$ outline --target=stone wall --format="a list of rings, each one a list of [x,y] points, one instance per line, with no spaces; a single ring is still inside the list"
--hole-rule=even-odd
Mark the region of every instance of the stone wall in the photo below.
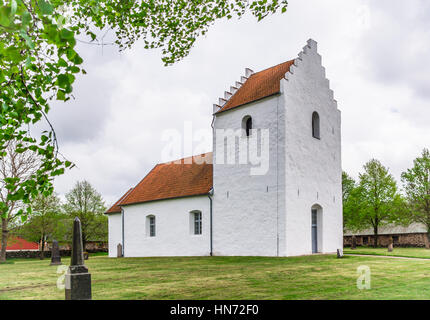
[[[426,233],[411,233],[407,234],[386,234],[378,236],[378,245],[383,247],[387,247],[389,243],[390,237],[394,237],[393,238],[394,247],[425,247],[427,239]],[[374,243],[374,236],[371,235],[355,236],[357,246],[372,246]],[[352,236],[344,236],[344,247],[350,247],[352,242]]]
[[[91,252],[107,252],[108,248],[108,244],[107,242],[99,241],[87,241],[86,244],[86,251]],[[71,245],[69,244],[61,244],[60,246],[60,250],[71,250]],[[52,243],[49,243],[46,248],[48,248],[45,250],[50,250]]]
[[[6,257],[7,259],[20,258],[40,258],[40,251],[7,251],[6,253]],[[107,248],[100,248],[92,249],[87,247],[87,252],[91,253],[104,252],[108,252]],[[71,256],[71,250],[69,249],[63,250],[65,249],[61,249],[60,252],[61,257],[67,257]],[[44,257],[46,258],[50,258],[51,256],[51,251],[49,250],[45,250],[44,253]]]
[[[40,258],[40,251],[9,251],[7,252],[6,253],[6,258],[8,259],[21,258]],[[71,251],[69,250],[61,250],[60,253],[61,257],[66,257],[71,255]],[[46,258],[50,258],[51,256],[51,251],[45,251],[44,253],[44,257]]]

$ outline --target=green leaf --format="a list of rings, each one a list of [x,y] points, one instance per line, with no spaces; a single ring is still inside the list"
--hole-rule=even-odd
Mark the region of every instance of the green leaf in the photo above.
[[[30,49],[34,49],[35,47],[34,43],[30,37],[25,32],[21,30],[20,35],[21,33],[21,35],[25,40],[27,45]]]
[[[9,26],[11,22],[10,9],[9,7],[4,6],[0,8],[0,24],[7,27]]]
[[[78,73],[80,70],[80,68],[75,66],[71,67],[71,72],[74,73]]]
[[[0,83],[4,82],[6,80],[3,70],[0,69]]]
[[[73,61],[73,60],[76,55],[76,54],[75,50],[71,49],[67,49],[66,51],[66,55],[69,60],[72,61]]]
[[[83,63],[83,59],[77,54],[76,55],[73,59],[72,61],[77,65],[81,64]]]
[[[43,15],[49,15],[53,13],[53,6],[47,1],[43,0],[39,0],[38,3],[40,10]]]
[[[28,68],[31,66],[31,58],[29,57],[27,57],[25,65],[27,69]]]
[[[17,63],[24,59],[23,58],[21,55],[19,48],[12,47],[8,47],[4,52],[5,55],[14,62]],[[14,64],[11,71],[14,73],[18,71],[19,73],[19,69]]]
[[[69,82],[69,77],[65,74],[62,74],[58,75],[58,83],[59,87],[64,89],[68,87],[70,83]]]
[[[31,20],[31,16],[29,12],[28,11],[24,11],[21,16],[22,24],[23,28],[24,27],[28,26]]]
[[[61,57],[58,61],[58,66],[63,67],[68,67],[68,63],[62,58]]]
[[[66,96],[64,91],[60,90],[58,90],[57,95],[57,100],[61,100],[62,101],[66,100]]]
[[[74,33],[71,31],[67,29],[63,28],[64,29],[61,29],[60,33],[60,37],[63,39],[69,40],[70,39],[74,39]]]
[[[17,9],[17,5],[16,0],[11,0],[11,16],[14,16],[16,13]]]

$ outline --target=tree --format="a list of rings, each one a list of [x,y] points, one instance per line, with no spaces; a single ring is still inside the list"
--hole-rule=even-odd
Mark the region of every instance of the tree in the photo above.
[[[40,249],[41,253],[39,258],[44,259],[45,242],[49,240],[58,239],[62,238],[65,233],[63,220],[65,216],[61,214],[60,199],[54,194],[46,196],[40,195],[32,202],[31,206],[33,211],[30,219],[26,221],[26,223],[19,227],[17,231],[19,235],[28,240],[42,243]]]
[[[342,192],[343,214],[343,218],[344,230],[350,223],[351,225],[350,220],[353,215],[349,214],[351,213],[349,201],[351,194],[356,186],[356,184],[355,180],[344,171],[342,173]]]
[[[409,213],[412,221],[416,221],[425,225],[427,229],[427,236],[428,240],[425,248],[430,248],[429,244],[430,242],[430,153],[428,149],[424,149],[422,152],[421,157],[417,157],[414,161],[413,167],[402,173],[401,177],[409,207]]]
[[[342,199],[345,204],[347,202],[352,191],[355,187],[356,182],[355,181],[355,180],[344,171],[342,173]]]
[[[129,48],[138,40],[142,39],[148,49],[160,48],[165,65],[174,63],[187,55],[198,37],[205,34],[217,19],[240,17],[249,12],[259,20],[280,10],[285,13],[287,6],[287,0],[258,1],[238,0],[151,0],[143,1],[121,0],[0,0],[0,158],[7,155],[6,145],[8,141],[15,140],[26,143],[22,148],[41,156],[41,167],[31,179],[26,183],[10,179],[7,185],[12,191],[11,197],[19,198],[27,204],[40,193],[53,193],[52,182],[55,176],[63,174],[67,168],[73,167],[72,163],[61,156],[54,128],[49,120],[50,100],[67,101],[72,97],[73,85],[78,73],[86,73],[82,66],[83,60],[76,50],[76,41],[96,45],[105,45],[103,37],[99,38],[96,34],[113,30],[117,39],[113,42],[122,50]],[[30,135],[30,125],[45,120],[50,129],[35,138]]]
[[[360,230],[371,227],[374,233],[374,246],[378,246],[378,233],[379,227],[385,224],[399,222],[403,212],[404,204],[404,200],[398,192],[396,182],[394,178],[384,166],[377,159],[372,159],[364,165],[364,173],[360,173],[358,186],[351,191],[347,204],[347,211],[349,215],[348,224],[353,230]]]
[[[22,212],[23,208],[23,204],[20,197],[11,195],[16,191],[10,187],[9,182],[11,180],[17,181],[20,185],[31,183],[32,179],[40,167],[40,163],[39,159],[34,153],[27,151],[22,151],[19,144],[15,141],[9,141],[6,146],[7,156],[4,157],[0,157],[0,212],[2,224],[1,249],[0,262],[6,261],[6,250],[10,226],[15,222],[17,218]],[[31,212],[29,208],[27,212]],[[24,220],[27,216],[23,216]]]
[[[65,211],[71,218],[78,217],[81,221],[83,243],[84,249],[87,241],[96,238],[96,240],[105,240],[107,233],[107,218],[103,215],[106,210],[104,203],[100,194],[93,188],[89,182],[85,181],[80,182],[78,181],[70,192],[66,194],[67,201],[64,207]]]

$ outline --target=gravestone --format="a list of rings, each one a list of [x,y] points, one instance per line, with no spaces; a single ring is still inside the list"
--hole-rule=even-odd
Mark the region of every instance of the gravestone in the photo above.
[[[117,247],[117,256],[118,258],[123,257],[122,249],[122,245],[120,244],[118,244]]]
[[[352,237],[351,249],[356,249],[356,238],[357,237],[353,236]]]
[[[393,238],[391,237],[390,236],[388,248],[388,252],[392,252],[393,250]]]
[[[81,224],[80,220],[76,216],[73,226],[73,235],[72,250],[71,263],[66,274],[65,281],[65,296],[66,300],[91,300],[91,275],[88,271],[88,268],[84,264],[84,260],[82,238]]]
[[[53,240],[52,244],[51,253],[51,261],[50,265],[60,265],[62,264],[61,259],[59,247],[58,242],[59,241]]]
[[[337,249],[337,258],[342,258],[343,256],[343,249]]]
[[[83,254],[84,258],[84,260],[88,260],[89,258],[89,253],[88,252],[84,252]]]

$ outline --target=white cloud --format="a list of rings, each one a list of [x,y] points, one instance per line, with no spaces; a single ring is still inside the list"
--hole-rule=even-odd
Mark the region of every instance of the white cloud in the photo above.
[[[425,1],[414,0],[409,2],[356,0],[346,1],[291,0],[287,13],[272,16],[258,24],[254,18],[247,16],[238,21],[218,21],[206,36],[198,40],[190,55],[182,61],[170,67],[162,66],[159,52],[144,50],[140,43],[131,50],[120,54],[112,47],[105,47],[102,54],[100,47],[80,45],[88,75],[81,77],[75,89],[76,100],[54,106],[51,116],[58,132],[63,153],[77,164],[78,168],[68,172],[56,181],[56,190],[64,195],[77,179],[87,179],[100,191],[108,202],[113,202],[131,186],[135,185],[161,158],[164,144],[161,140],[163,130],[174,129],[182,132],[185,121],[192,121],[194,132],[210,128],[212,105],[244,72],[245,66],[257,71],[296,57],[308,38],[318,40],[321,55],[342,113],[343,168],[355,176],[364,163],[372,157],[379,158],[398,177],[428,143],[430,130],[427,124],[430,115],[427,74],[430,45],[426,41],[429,32],[428,5]]]

